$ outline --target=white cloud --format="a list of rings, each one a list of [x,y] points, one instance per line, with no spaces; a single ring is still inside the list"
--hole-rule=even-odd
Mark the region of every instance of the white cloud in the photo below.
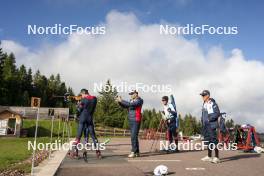
[[[198,42],[194,40],[188,40],[183,37],[164,36],[159,34],[159,25],[155,24],[147,25],[141,23],[133,13],[121,13],[113,11],[107,15],[105,24],[107,27],[107,35],[97,36],[70,35],[67,41],[55,46],[45,46],[36,53],[31,52],[28,48],[12,41],[3,41],[3,46],[6,51],[13,51],[17,58],[18,63],[40,69],[42,73],[48,74],[55,73],[60,73],[67,83],[73,87],[76,92],[83,87],[87,87],[93,90],[93,83],[105,81],[110,78],[114,81],[122,80],[131,83],[142,82],[148,84],[172,84],[179,111],[182,113],[191,113],[199,116],[202,102],[199,94],[203,89],[207,89],[211,90],[213,96],[217,101],[221,109],[229,113],[236,122],[241,123],[249,123],[257,126],[258,130],[264,131],[264,110],[262,106],[264,103],[264,86],[263,82],[264,72],[264,64],[259,61],[245,59],[241,50],[234,48],[227,58],[223,53],[225,52],[219,47],[212,47],[205,55],[200,47]],[[153,107],[160,108],[160,98],[163,94],[153,94],[150,93],[142,95],[145,101],[145,107]]]

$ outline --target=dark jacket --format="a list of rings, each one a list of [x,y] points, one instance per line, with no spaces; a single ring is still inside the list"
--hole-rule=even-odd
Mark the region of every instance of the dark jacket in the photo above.
[[[201,120],[202,122],[202,126],[206,126],[209,125],[210,127],[210,128],[214,129],[218,128],[218,118],[221,116],[219,108],[217,104],[213,98],[209,98],[211,99],[206,103],[203,104],[202,112],[202,116]]]
[[[140,122],[142,117],[141,111],[143,103],[143,99],[139,97],[134,100],[130,100],[129,102],[124,100],[123,100],[120,102],[119,103],[122,107],[127,108],[128,108],[128,117],[130,121],[133,121]]]
[[[217,137],[216,128],[218,128],[218,118],[221,116],[219,108],[214,99],[210,98],[211,99],[207,102],[204,102],[202,110],[202,116],[201,120],[202,124],[202,135],[204,136],[204,140],[207,141],[212,142],[216,144],[218,142]]]
[[[170,112],[173,116],[173,117],[170,122],[170,124],[172,124],[177,128],[179,128],[179,120],[177,115],[177,111],[172,111]]]
[[[96,106],[97,102],[97,98],[94,96],[89,95],[81,99],[81,101],[78,107],[78,109],[80,116],[79,115],[80,120],[88,121],[89,122],[93,122],[93,116]]]
[[[164,114],[166,110],[168,113],[169,111],[170,118],[168,118],[169,120],[168,126],[169,124],[169,126],[173,126],[177,128],[179,127],[179,120],[177,114],[177,112],[171,103],[167,104],[169,105],[164,106]]]

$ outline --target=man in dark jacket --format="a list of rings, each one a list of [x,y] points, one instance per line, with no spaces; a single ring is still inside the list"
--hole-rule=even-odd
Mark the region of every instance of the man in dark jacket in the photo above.
[[[79,117],[79,123],[77,135],[76,139],[76,143],[79,143],[82,135],[82,133],[84,133],[86,142],[88,142],[88,135],[90,134],[92,139],[95,146],[97,146],[98,142],[97,138],[96,137],[94,127],[93,116],[96,106],[97,102],[97,98],[95,96],[91,96],[88,91],[87,89],[82,89],[80,95],[81,93],[82,98],[79,103],[77,109],[78,107]],[[100,153],[98,149],[97,152],[98,155]]]
[[[138,92],[135,90],[128,94],[131,95],[131,100],[129,101],[121,100],[123,99],[119,96],[117,99],[117,101],[120,105],[121,106],[128,109],[128,113],[129,123],[131,134],[131,140],[132,148],[131,152],[128,156],[129,158],[138,157],[139,155],[139,145],[138,134],[140,129],[140,125],[142,116],[141,111],[143,103],[143,99],[142,99],[138,96]]]
[[[201,120],[202,124],[202,134],[208,146],[208,156],[205,157],[200,160],[204,161],[208,161],[214,163],[218,163],[220,162],[219,157],[219,150],[217,149],[218,139],[217,131],[218,125],[218,119],[221,115],[219,108],[216,102],[213,98],[210,98],[210,93],[208,90],[204,90],[200,95],[201,95],[203,99],[202,116]],[[213,149],[211,148],[214,148],[215,152],[215,157],[212,157],[212,153]]]

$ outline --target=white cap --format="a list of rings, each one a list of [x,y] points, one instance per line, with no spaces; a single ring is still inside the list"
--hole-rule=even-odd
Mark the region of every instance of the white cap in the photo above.
[[[160,176],[169,174],[168,173],[168,167],[164,165],[161,165],[157,166],[154,170],[154,172],[153,172],[155,176]]]

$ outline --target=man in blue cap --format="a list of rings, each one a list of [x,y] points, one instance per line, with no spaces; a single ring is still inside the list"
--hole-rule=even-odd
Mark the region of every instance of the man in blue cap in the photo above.
[[[210,98],[210,93],[208,90],[204,90],[199,94],[201,95],[203,100],[202,115],[201,121],[202,123],[202,135],[203,135],[207,145],[208,145],[208,155],[200,160],[215,163],[220,163],[219,156],[219,150],[217,149],[218,139],[217,131],[218,125],[218,119],[221,115],[219,108],[216,102],[213,98]],[[215,157],[212,157],[212,153],[213,149],[215,152]]]

